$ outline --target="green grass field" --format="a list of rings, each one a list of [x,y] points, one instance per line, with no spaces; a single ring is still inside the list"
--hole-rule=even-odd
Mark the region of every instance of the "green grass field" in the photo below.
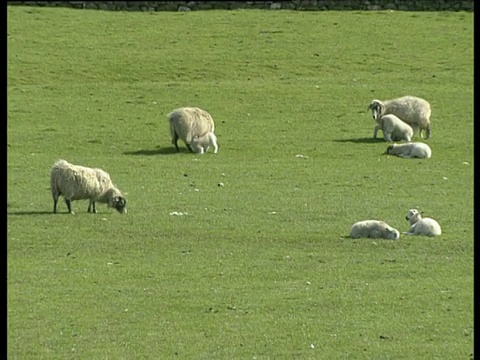
[[[235,11],[133,13],[8,6],[8,359],[469,359],[473,346],[473,12],[347,12]],[[374,123],[366,107],[374,99],[386,99],[409,94],[426,98],[432,104],[432,159],[403,159],[382,154],[388,145],[382,139],[372,140]],[[87,213],[88,201],[72,202],[75,215],[68,215],[63,199],[55,216],[49,186],[49,169],[59,157],[74,163],[106,169],[128,200],[128,214],[123,215],[99,203],[98,214]],[[215,120],[220,152],[201,155],[188,153],[182,141],[180,154],[171,145],[166,114],[179,106],[199,106],[209,111]],[[354,221],[380,218],[401,231],[409,230],[405,215],[409,208],[417,208],[440,222],[444,234],[436,238],[403,236],[397,241],[346,238]]]

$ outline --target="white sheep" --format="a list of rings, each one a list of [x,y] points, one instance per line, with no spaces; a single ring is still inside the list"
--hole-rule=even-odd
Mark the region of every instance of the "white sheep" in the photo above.
[[[405,140],[410,142],[413,135],[413,131],[412,127],[393,114],[388,114],[380,117],[376,119],[376,124],[373,137],[376,138],[377,136],[378,130],[382,130],[384,137],[385,141],[396,141]]]
[[[200,154],[207,152],[210,146],[213,146],[214,150],[214,154],[218,152],[217,136],[212,132],[208,132],[200,138],[197,134],[193,137],[191,142],[190,145],[194,151]]]
[[[94,169],[87,167],[72,164],[64,160],[57,160],[51,169],[50,176],[51,191],[54,202],[53,212],[57,213],[57,204],[59,196],[63,196],[68,209],[68,212],[74,214],[71,208],[71,201],[78,200],[89,200],[88,212],[97,212],[95,206],[95,202],[105,203],[110,207],[114,208],[121,213],[127,213],[126,204],[126,200],[120,191],[112,182],[108,173],[98,168]]]
[[[372,110],[372,115],[375,120],[380,117],[387,114],[391,114],[395,115],[403,121],[410,125],[415,133],[418,131],[419,136],[422,137],[422,130],[425,131],[427,140],[431,137],[431,127],[430,123],[431,109],[429,102],[421,98],[413,96],[404,96],[402,97],[383,101],[377,100],[373,100],[368,109]]]
[[[386,223],[382,221],[376,220],[363,220],[355,223],[351,228],[349,235],[350,238],[379,238],[395,240],[399,239],[400,235],[399,231],[395,229]]]
[[[403,232],[403,234],[410,235],[437,236],[442,233],[439,223],[435,220],[431,218],[423,218],[418,210],[414,209],[410,209],[406,215],[406,220],[408,220],[410,224],[410,228],[408,232]]]
[[[432,152],[430,147],[427,144],[419,142],[410,142],[412,143],[398,144],[393,144],[388,146],[385,152],[387,154],[393,155],[405,158],[423,158],[427,159],[431,157]]]
[[[171,141],[178,153],[179,149],[178,144],[178,139],[181,139],[186,145],[189,151],[194,152],[190,144],[195,136],[202,137],[208,132],[212,132],[213,134],[215,128],[212,116],[206,111],[197,107],[183,107],[174,110],[167,115],[170,125]]]

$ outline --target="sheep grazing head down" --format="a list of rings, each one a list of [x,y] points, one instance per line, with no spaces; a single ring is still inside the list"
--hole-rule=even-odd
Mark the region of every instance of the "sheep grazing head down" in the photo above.
[[[126,204],[127,202],[125,198],[121,196],[113,196],[109,202],[109,206],[116,209],[119,213],[125,213],[126,215],[127,211]]]
[[[421,215],[419,211],[415,209],[411,209],[407,212],[406,216],[406,220],[407,220],[411,223],[409,224],[413,224],[421,220],[422,219]]]
[[[369,105],[367,110],[371,110],[372,112],[372,116],[375,121],[384,115],[385,110],[385,106],[381,101],[377,100],[373,100],[371,104]]]

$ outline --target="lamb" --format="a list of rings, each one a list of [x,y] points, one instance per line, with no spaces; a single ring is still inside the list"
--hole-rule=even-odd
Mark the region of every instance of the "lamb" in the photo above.
[[[432,153],[431,149],[427,144],[419,142],[411,142],[413,143],[397,144],[393,144],[388,146],[384,154],[395,155],[404,158],[423,158],[427,159],[431,157],[431,153]]]
[[[441,235],[441,228],[438,222],[431,218],[422,218],[422,217],[418,210],[414,209],[410,209],[406,215],[406,220],[408,220],[410,224],[410,228],[408,232],[403,232],[403,234],[410,235],[432,236],[436,236]]]
[[[214,149],[214,153],[218,152],[217,136],[212,132],[207,132],[204,136],[200,137],[197,135],[194,136],[190,144],[193,150],[200,154],[207,152],[210,146],[211,145]]]
[[[71,208],[71,201],[89,199],[89,205],[87,211],[97,213],[95,206],[95,202],[105,203],[110,207],[114,208],[121,213],[127,213],[126,204],[126,200],[118,188],[112,182],[108,173],[98,168],[94,169],[87,167],[72,164],[64,160],[57,160],[51,168],[50,177],[51,191],[54,202],[53,213],[57,213],[57,204],[59,196],[63,196],[69,213],[74,214]]]
[[[393,114],[388,114],[380,117],[376,119],[377,123],[375,127],[373,137],[376,138],[377,136],[378,130],[382,129],[385,141],[394,141],[405,140],[410,142],[413,135],[413,131],[412,127]]]
[[[178,153],[179,150],[178,143],[178,139],[181,139],[186,145],[189,151],[194,152],[190,144],[195,136],[202,137],[209,132],[214,133],[214,122],[212,116],[206,111],[197,107],[183,107],[174,110],[167,115],[170,124],[171,140]]]
[[[431,137],[431,127],[430,123],[431,109],[429,102],[421,98],[413,96],[404,96],[402,97],[383,101],[377,100],[373,100],[368,109],[372,110],[372,115],[375,120],[380,117],[387,114],[391,114],[395,115],[403,121],[409,124],[416,134],[418,130],[419,135],[422,139],[422,131],[425,131],[427,140]]]
[[[399,239],[400,235],[399,231],[395,229],[386,223],[382,221],[374,220],[365,220],[354,223],[351,229],[349,235],[350,238],[372,238],[376,239],[379,238],[395,240]]]

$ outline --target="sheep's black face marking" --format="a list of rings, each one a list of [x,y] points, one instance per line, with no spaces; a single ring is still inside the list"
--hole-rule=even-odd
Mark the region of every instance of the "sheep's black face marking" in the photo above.
[[[120,196],[118,197],[116,197],[113,202],[113,206],[118,212],[122,213],[126,213],[126,199]]]
[[[386,152],[388,154],[390,154],[394,147],[395,146],[391,145],[387,147]]]
[[[383,112],[381,104],[375,101],[370,104],[369,109],[371,109],[372,113],[372,116],[375,121],[383,115],[382,112]]]

